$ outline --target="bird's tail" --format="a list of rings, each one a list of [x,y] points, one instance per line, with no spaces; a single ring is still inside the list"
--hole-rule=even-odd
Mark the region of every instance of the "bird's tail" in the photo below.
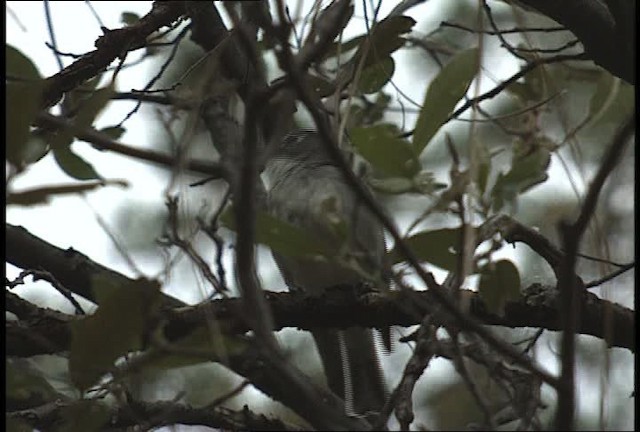
[[[343,398],[347,410],[347,414],[358,415],[376,414],[380,412],[385,402],[387,394],[384,383],[384,379],[371,329],[355,327],[344,330],[330,330],[314,331],[313,336],[322,360],[329,387],[334,393]]]

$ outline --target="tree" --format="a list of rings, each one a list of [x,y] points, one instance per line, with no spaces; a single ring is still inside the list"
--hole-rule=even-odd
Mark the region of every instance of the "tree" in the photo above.
[[[24,270],[6,283],[8,420],[13,428],[53,429],[66,426],[85,430],[189,424],[228,429],[369,429],[368,420],[346,416],[343,402],[308,375],[281,346],[265,343],[272,331],[354,326],[412,328],[401,340],[413,350],[393,366],[402,371],[392,384],[389,401],[373,426],[382,427],[393,414],[401,428],[418,427],[438,401],[427,398],[417,382],[438,356],[454,367],[463,389],[452,394],[469,400],[458,428],[472,422],[491,429],[517,420],[519,428],[576,428],[576,367],[586,368],[584,334],[605,343],[604,356],[619,348],[635,354],[634,311],[608,299],[601,285],[612,282],[625,289],[634,262],[620,264],[615,256],[630,257],[630,249],[608,250],[632,218],[633,204],[616,213],[609,206],[616,189],[630,185],[628,145],[634,135],[632,6],[618,1],[588,2],[577,16],[549,1],[520,1],[558,21],[560,27],[527,8],[500,2],[459,2],[448,11],[450,17],[424,36],[411,12],[431,9],[433,2],[402,1],[384,13],[380,5],[339,1],[308,7],[262,2],[154,2],[145,16],[123,13],[124,27],[103,30],[92,51],[63,64],[64,48],[56,45],[54,26],[50,19],[51,48],[62,70],[45,78],[29,55],[7,44],[7,203],[10,209],[45,204],[61,195],[80,194],[129,182],[104,178],[96,166],[104,155],[115,154],[165,168],[171,174],[155,192],[167,198],[163,234],[140,233],[159,242],[169,257],[159,277],[130,277],[72,249],[61,249],[15,224],[7,224],[7,262]],[[259,173],[264,151],[301,123],[314,127],[331,149],[346,130],[354,151],[368,163],[362,174],[343,161],[344,175],[387,229],[397,289],[385,295],[365,287],[342,287],[320,298],[292,295],[257,278],[256,243],[293,254],[312,248],[306,235],[285,222],[269,218],[260,207],[263,191]],[[552,160],[570,162],[565,181],[584,180],[584,192],[561,202],[566,216],[554,218],[550,211],[523,211],[532,192],[550,183]],[[170,402],[145,393],[145,385],[191,365],[206,367],[214,385],[196,405],[193,386]],[[164,107],[159,115],[169,146],[162,151],[123,144],[128,119],[145,115],[137,111],[143,103]],[[213,294],[194,306],[164,292],[174,261],[186,256]],[[29,276],[46,281],[71,304],[73,312],[65,313],[15,294]],[[417,74],[427,87],[417,110],[405,106],[421,95],[403,93],[396,80],[406,52],[425,70]],[[118,92],[119,76],[160,52],[165,54],[143,91]],[[18,182],[51,158],[75,182],[23,189]],[[123,98],[137,103],[121,123],[97,130],[97,116]],[[264,416],[244,390],[250,385],[290,409]],[[489,57],[517,61],[518,71],[485,88],[493,72]],[[550,372],[549,362],[534,353],[558,331],[559,373]],[[203,189],[212,203],[207,214],[189,208],[189,198]],[[508,243],[527,245],[534,257],[499,258]],[[77,139],[101,151],[88,159],[71,146]],[[65,389],[53,384],[51,369],[65,370]],[[399,230],[400,208],[412,209],[407,229]],[[446,428],[446,414],[431,414],[429,422]],[[366,24],[355,37],[346,36],[361,16]],[[363,192],[365,181],[378,192],[378,201]],[[196,139],[204,130],[216,149]],[[222,368],[244,378],[236,386]],[[543,383],[551,387],[554,397],[543,396]],[[630,55],[611,56],[613,46]],[[589,29],[603,29],[596,41]],[[597,363],[597,376],[609,371]],[[123,255],[136,265],[125,246]]]

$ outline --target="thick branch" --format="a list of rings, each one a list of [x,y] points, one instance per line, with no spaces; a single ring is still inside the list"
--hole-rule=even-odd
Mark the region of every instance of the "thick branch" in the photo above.
[[[71,291],[91,301],[96,301],[93,289],[93,282],[96,277],[103,277],[117,284],[125,284],[130,283],[130,279],[123,275],[101,265],[93,261],[86,256],[72,248],[65,250],[56,247],[31,234],[22,227],[6,224],[6,261],[23,269],[45,270],[54,275],[61,284]],[[185,305],[180,300],[165,295],[165,306],[176,307]]]
[[[133,401],[121,407],[111,407],[108,418],[110,428],[127,428],[146,430],[159,427],[179,424],[201,426],[225,430],[299,430],[299,426],[288,424],[278,419],[271,418],[251,412],[247,406],[242,411],[236,411],[220,406],[213,407],[209,406],[198,408],[179,403],[167,401],[149,402]],[[41,430],[50,430],[52,426],[61,422],[68,416],[70,410],[77,410],[80,405],[84,409],[89,409],[92,403],[88,401],[73,401],[67,402],[57,401],[45,405],[20,411],[8,413],[9,418],[20,419]],[[100,404],[106,409],[106,405]]]
[[[630,83],[635,85],[635,1],[623,0],[518,0],[523,4],[533,8],[564,26],[575,34],[583,45],[586,52],[594,62],[619,77]]]
[[[337,288],[321,298],[296,294],[267,292],[266,299],[272,310],[276,331],[289,326],[306,330],[324,328],[346,328],[356,326],[386,328],[391,325],[408,326],[420,324],[421,318],[428,312],[421,309],[420,305],[434,303],[433,294],[427,291],[413,292],[395,292],[387,296],[372,293],[359,296],[354,289]],[[526,290],[523,299],[506,304],[504,316],[499,316],[489,311],[479,293],[462,289],[462,294],[469,302],[469,314],[484,324],[517,328],[524,327],[543,328],[554,331],[562,330],[560,309],[554,289],[533,285]],[[610,346],[626,348],[635,352],[635,312],[618,304],[606,301],[587,291],[581,314],[582,318],[577,328],[578,333],[604,339],[609,325],[611,329],[612,339],[608,341]],[[188,334],[211,319],[217,319],[224,328],[233,333],[243,333],[249,330],[242,317],[243,309],[240,298],[213,300],[205,304],[168,311],[166,333],[169,340],[175,340]],[[79,317],[61,319],[53,315],[43,314],[36,321],[7,322],[7,354],[21,356],[45,353],[44,348],[31,341],[23,339],[27,325],[28,331],[44,335],[54,345],[61,349],[68,348],[70,337],[68,324],[70,320],[84,319]]]
[[[106,33],[96,41],[96,50],[82,56],[76,61],[56,74],[46,79],[42,97],[42,108],[49,107],[57,103],[64,94],[105,70],[115,59],[122,56],[129,51],[142,47],[145,43],[148,36],[162,27],[172,25],[184,12],[184,3],[180,1],[172,1],[160,2],[153,2],[153,7],[151,11],[134,24],[120,29],[112,30],[105,29]]]

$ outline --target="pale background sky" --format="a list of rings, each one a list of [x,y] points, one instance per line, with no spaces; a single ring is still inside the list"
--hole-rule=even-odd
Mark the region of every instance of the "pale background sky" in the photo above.
[[[126,179],[130,184],[130,188],[107,187],[91,192],[84,198],[74,196],[54,198],[49,204],[26,208],[13,206],[7,209],[7,222],[25,227],[32,233],[61,248],[71,247],[87,255],[93,260],[130,276],[135,276],[96,220],[95,213],[101,215],[117,237],[121,236],[115,223],[122,206],[137,209],[151,209],[162,206],[167,179],[164,170],[108,152],[98,152],[85,143],[75,142],[73,149],[93,165],[105,179]],[[33,60],[43,77],[50,76],[59,70],[53,54],[44,44],[48,39],[43,2],[22,2],[8,1],[7,6],[7,43],[19,49]],[[51,10],[59,49],[64,52],[83,53],[94,49],[93,44],[102,32],[85,2],[51,2]],[[58,183],[71,183],[75,181],[60,170],[49,154],[15,180],[12,186],[15,190]],[[408,54],[402,51],[395,54],[396,66],[394,83],[418,102],[422,101],[428,79],[415,79],[423,72],[418,64],[406,62]],[[119,141],[137,147],[157,148],[152,144],[160,126],[147,115],[137,114],[125,124],[127,131]],[[123,11],[130,11],[142,16],[151,8],[151,2],[91,2],[107,28],[120,28],[120,16]],[[165,291],[192,303],[205,296],[201,289],[184,292],[184,286],[203,286],[196,272],[184,264],[172,276],[165,286]],[[156,61],[145,61],[142,65],[123,70],[117,80],[118,90],[142,89],[157,67]],[[436,28],[447,0],[433,0],[413,9],[409,13],[418,23],[414,29],[425,32]],[[51,291],[46,283],[38,282],[19,287],[14,291],[25,297],[72,312],[68,302]],[[488,49],[482,63],[490,66],[491,78],[503,79],[514,73],[519,65],[509,56]],[[572,196],[562,166],[554,159],[550,171],[551,179],[528,194],[543,195],[553,190],[555,195]],[[578,394],[581,410],[592,412],[600,397],[597,377],[579,376],[580,390]],[[447,380],[451,369],[447,361],[434,361],[421,379],[420,388],[437,385],[442,379]],[[133,103],[116,101],[97,120],[97,128],[114,125],[133,107]],[[396,384],[409,351],[401,347],[389,358],[385,359],[388,384]],[[163,263],[161,253],[140,255],[132,254],[134,261],[149,276],[157,275]],[[283,286],[273,269],[269,253],[260,253],[261,275],[265,286]],[[548,344],[542,344],[538,354],[548,369],[555,373],[559,369]],[[364,32],[362,21],[353,20],[346,32],[354,35]],[[186,187],[180,190],[196,196],[188,199],[196,208],[204,197]],[[396,1],[384,1],[380,14],[383,18],[395,5]],[[480,91],[488,90],[494,83],[484,76],[480,84]],[[7,277],[11,279],[20,271],[7,264]],[[624,296],[615,300],[631,307],[634,299]],[[630,378],[633,365],[615,371]],[[516,257],[512,248],[506,248],[497,256]],[[362,2],[356,2],[356,16],[362,16]],[[144,225],[146,220],[133,218],[130,223]],[[612,350],[612,357],[627,355],[619,350]],[[226,253],[226,265],[231,268],[231,253]],[[627,428],[633,428],[633,417],[630,413]],[[628,399],[629,413],[633,412],[633,399]],[[399,217],[398,223],[404,227],[408,222]],[[406,122],[415,121],[409,114]],[[70,59],[65,58],[65,66],[71,63]],[[495,39],[486,41],[495,45]]]

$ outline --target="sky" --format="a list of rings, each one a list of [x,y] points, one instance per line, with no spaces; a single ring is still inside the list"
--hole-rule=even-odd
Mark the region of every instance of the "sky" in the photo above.
[[[94,165],[97,171],[107,179],[127,179],[129,187],[124,189],[113,186],[102,188],[83,197],[74,196],[54,198],[49,204],[25,208],[13,206],[7,209],[7,222],[23,226],[32,233],[61,248],[73,247],[97,262],[130,276],[136,275],[115,248],[113,242],[101,226],[98,219],[103,219],[117,237],[123,235],[117,231],[116,222],[124,207],[141,210],[157,208],[162,205],[166,178],[161,169],[107,152],[99,152],[85,143],[74,143],[72,149]],[[42,76],[49,76],[59,71],[53,52],[45,46],[48,37],[43,3],[8,1],[7,5],[6,42],[21,50],[34,60]],[[93,42],[102,34],[98,23],[85,2],[57,1],[50,4],[58,47],[62,52],[83,53],[93,49]],[[45,185],[74,182],[57,165],[51,156],[32,166],[11,185],[15,191]],[[130,11],[142,16],[149,10],[151,2],[91,2],[106,28],[119,28],[122,11]],[[422,101],[428,80],[415,80],[417,64],[405,62],[407,54],[399,53],[394,56],[398,66],[393,79],[397,86],[417,100]],[[195,285],[202,287],[203,283],[198,274],[184,266],[169,279],[165,288],[171,293],[192,303],[206,296],[207,290],[185,292],[181,287]],[[127,131],[120,141],[134,146],[154,148],[153,139],[159,135],[150,129],[149,117],[135,115],[126,122]],[[72,308],[62,296],[52,295],[46,283],[38,282],[15,289],[20,295],[72,313]],[[143,88],[156,64],[144,61],[140,66],[122,71],[117,82],[118,90],[125,91]],[[439,16],[432,13],[445,7],[446,1],[433,0],[413,9],[410,14],[420,23],[416,28],[423,31],[437,27]],[[517,63],[506,56],[490,54],[484,61],[494,79],[505,78],[517,70]],[[113,125],[120,121],[133,104],[129,102],[114,102],[97,120],[97,128]],[[156,256],[133,256],[137,266],[147,275],[157,275],[164,261],[159,252]],[[266,285],[284,286],[270,264],[270,255],[263,250],[260,255],[262,278]],[[543,186],[567,193],[570,189],[563,179],[562,167],[554,161],[550,181]],[[424,379],[436,381],[451,370],[445,362],[435,362]],[[584,409],[590,409],[599,396],[597,391],[592,397],[581,391],[580,401]],[[401,351],[385,362],[390,365],[406,357],[408,351]],[[396,3],[384,0],[380,15],[384,16]],[[486,78],[481,81],[479,91],[487,90],[494,84]],[[354,36],[364,30],[357,23],[347,29]],[[7,277],[11,279],[20,271],[8,264]],[[545,363],[552,372],[557,372],[557,366],[553,360]],[[143,225],[147,222],[142,216],[130,222]],[[225,264],[231,268],[231,253],[226,253]],[[513,250],[504,250],[501,256],[514,257]],[[360,2],[356,2],[356,16],[362,16]],[[395,373],[389,368],[392,382],[398,375],[397,367]],[[189,198],[195,207],[202,197]],[[541,355],[549,357],[549,347]],[[532,193],[546,193],[543,188]],[[65,66],[72,61],[66,58]],[[407,224],[400,219],[400,226]]]

